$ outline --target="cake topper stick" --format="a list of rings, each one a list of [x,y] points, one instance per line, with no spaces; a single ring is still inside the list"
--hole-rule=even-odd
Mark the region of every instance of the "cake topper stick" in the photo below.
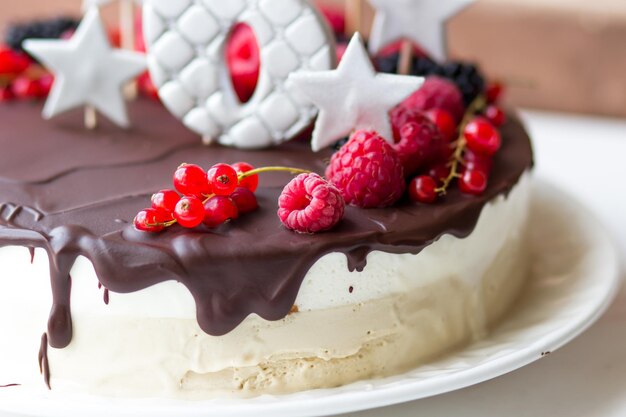
[[[413,57],[414,57],[413,49],[413,45],[411,41],[404,39],[401,44],[398,65],[398,73],[402,75],[408,75],[411,73]]]
[[[346,21],[345,26],[345,33],[348,38],[350,38],[357,32],[361,32],[363,28],[363,0],[346,0],[345,5],[345,17]]]
[[[105,28],[97,8],[92,8],[86,14],[71,40],[28,40],[23,44],[26,50],[54,73],[55,79],[51,92],[44,108],[43,115],[48,119],[66,111],[82,106],[93,106],[122,128],[130,126],[121,89],[128,81],[144,71],[146,66],[143,54],[128,51],[112,49]],[[93,120],[93,115],[88,114],[87,121]]]
[[[376,13],[369,44],[371,53],[377,53],[388,43],[404,38],[418,44],[435,60],[444,61],[447,57],[447,52],[445,24],[449,19],[471,4],[475,0],[370,0],[371,4],[375,7]]]
[[[119,21],[121,33],[121,47],[126,50],[135,51],[135,5],[133,0],[120,0],[119,7]],[[124,87],[124,95],[126,99],[131,101],[136,99],[138,93],[136,80],[132,80]]]
[[[85,127],[89,130],[94,130],[97,128],[98,122],[98,118],[96,108],[90,105],[86,105],[84,111],[84,123]]]
[[[338,140],[350,134],[353,130],[366,129],[375,130],[388,141],[393,140],[389,111],[407,97],[420,88],[424,81],[421,77],[402,76],[393,74],[377,74],[375,70],[359,33],[353,37],[336,71],[300,72],[292,73],[289,79],[301,93],[314,103],[320,110],[312,138],[312,147],[315,152],[333,144]]]
[[[141,4],[141,0],[119,0],[119,24],[121,39],[121,47],[126,50],[133,51],[135,50],[135,3]],[[134,100],[137,96],[137,85],[136,80],[132,80],[124,87],[124,95],[127,100]],[[106,5],[112,2],[112,0],[83,0],[83,11],[86,12],[92,7],[98,7]]]

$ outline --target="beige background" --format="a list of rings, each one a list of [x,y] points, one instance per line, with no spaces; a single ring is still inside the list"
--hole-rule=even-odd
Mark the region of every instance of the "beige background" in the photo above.
[[[478,61],[491,77],[506,80],[509,84],[509,99],[517,105],[576,112],[582,112],[626,117],[626,0],[480,0],[449,24],[451,52],[453,56]],[[10,21],[70,13],[78,14],[80,10],[80,0],[20,0],[12,2],[12,8],[4,7],[0,19],[0,27]],[[105,12],[111,20],[116,16],[114,7],[106,7]],[[341,4],[341,0],[319,0],[323,3]],[[364,23],[363,31],[368,32],[368,24]]]

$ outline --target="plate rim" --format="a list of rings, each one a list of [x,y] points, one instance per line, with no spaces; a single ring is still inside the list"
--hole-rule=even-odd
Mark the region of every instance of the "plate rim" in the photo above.
[[[592,235],[594,244],[601,243],[608,263],[605,267],[604,290],[586,314],[578,316],[575,320],[525,346],[460,371],[425,379],[400,381],[373,389],[369,384],[409,375],[413,370],[398,376],[354,383],[354,391],[339,391],[344,387],[315,390],[281,396],[263,396],[248,400],[213,400],[191,402],[157,399],[160,411],[136,409],[148,405],[154,406],[155,399],[129,400],[80,395],[82,399],[90,399],[108,408],[88,415],[107,416],[134,416],[169,417],[183,411],[184,417],[239,416],[255,413],[270,414],[276,416],[317,417],[369,410],[422,399],[455,391],[488,381],[526,366],[540,359],[547,352],[553,352],[564,346],[583,333],[597,321],[611,305],[623,283],[620,274],[621,266],[618,250],[612,237],[604,225],[595,214],[576,198],[552,183],[543,179],[533,178],[533,198],[537,198],[537,191],[544,195],[549,191],[551,202],[566,201],[571,209],[586,217],[585,229],[591,227],[596,232]],[[54,401],[54,409],[47,414],[42,414],[42,407],[37,407],[37,401],[27,405],[25,410],[17,410],[15,406],[5,407],[15,402],[6,401],[12,392],[0,392],[0,415],[62,417],[87,414],[84,405],[89,402],[82,401],[77,406],[71,407],[68,401],[58,401],[71,396],[60,396],[54,400],[51,393],[40,397],[43,403]],[[472,344],[454,352],[449,356],[459,355],[470,348]],[[311,398],[310,393],[320,394]],[[489,337],[478,342],[489,341]],[[10,390],[19,390],[23,388],[17,387]],[[423,385],[428,381],[427,390]]]

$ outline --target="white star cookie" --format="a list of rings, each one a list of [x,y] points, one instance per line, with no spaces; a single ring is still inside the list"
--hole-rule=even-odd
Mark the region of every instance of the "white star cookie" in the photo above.
[[[333,71],[313,72],[299,72],[291,75],[290,80],[296,88],[320,109],[312,139],[312,148],[316,152],[332,144],[356,130],[365,129],[375,130],[388,141],[393,140],[389,111],[418,89],[424,82],[424,78],[389,74],[377,74],[362,41],[361,35],[357,33],[352,39],[337,69]]]
[[[112,49],[105,28],[97,8],[92,8],[85,16],[73,37],[69,40],[27,40],[24,44],[24,48],[39,60],[55,74],[55,81],[43,112],[44,118],[49,119],[69,110],[82,106],[91,105],[121,127],[128,127],[129,123],[122,91],[124,85],[145,70],[146,65],[144,55],[136,52]]]
[[[436,60],[442,61],[447,58],[447,49],[445,24],[452,17],[471,4],[475,0],[369,0],[376,10],[376,14],[369,43],[371,53],[376,53],[387,44],[402,38],[406,38],[417,43]]]

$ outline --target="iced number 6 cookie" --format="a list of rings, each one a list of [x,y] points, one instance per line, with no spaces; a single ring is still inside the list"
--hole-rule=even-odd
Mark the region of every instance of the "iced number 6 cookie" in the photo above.
[[[301,70],[329,70],[335,65],[335,49],[331,34],[322,18],[308,0],[146,0],[144,8],[144,29],[148,52],[149,70],[165,106],[189,128],[203,136],[206,142],[218,141],[224,145],[249,149],[269,147],[291,139],[309,124],[316,114],[314,106],[293,90],[287,79],[290,73]],[[235,93],[225,58],[225,47],[234,26],[239,23],[245,23],[253,29],[260,49],[261,65],[257,87],[251,99],[242,104]]]

